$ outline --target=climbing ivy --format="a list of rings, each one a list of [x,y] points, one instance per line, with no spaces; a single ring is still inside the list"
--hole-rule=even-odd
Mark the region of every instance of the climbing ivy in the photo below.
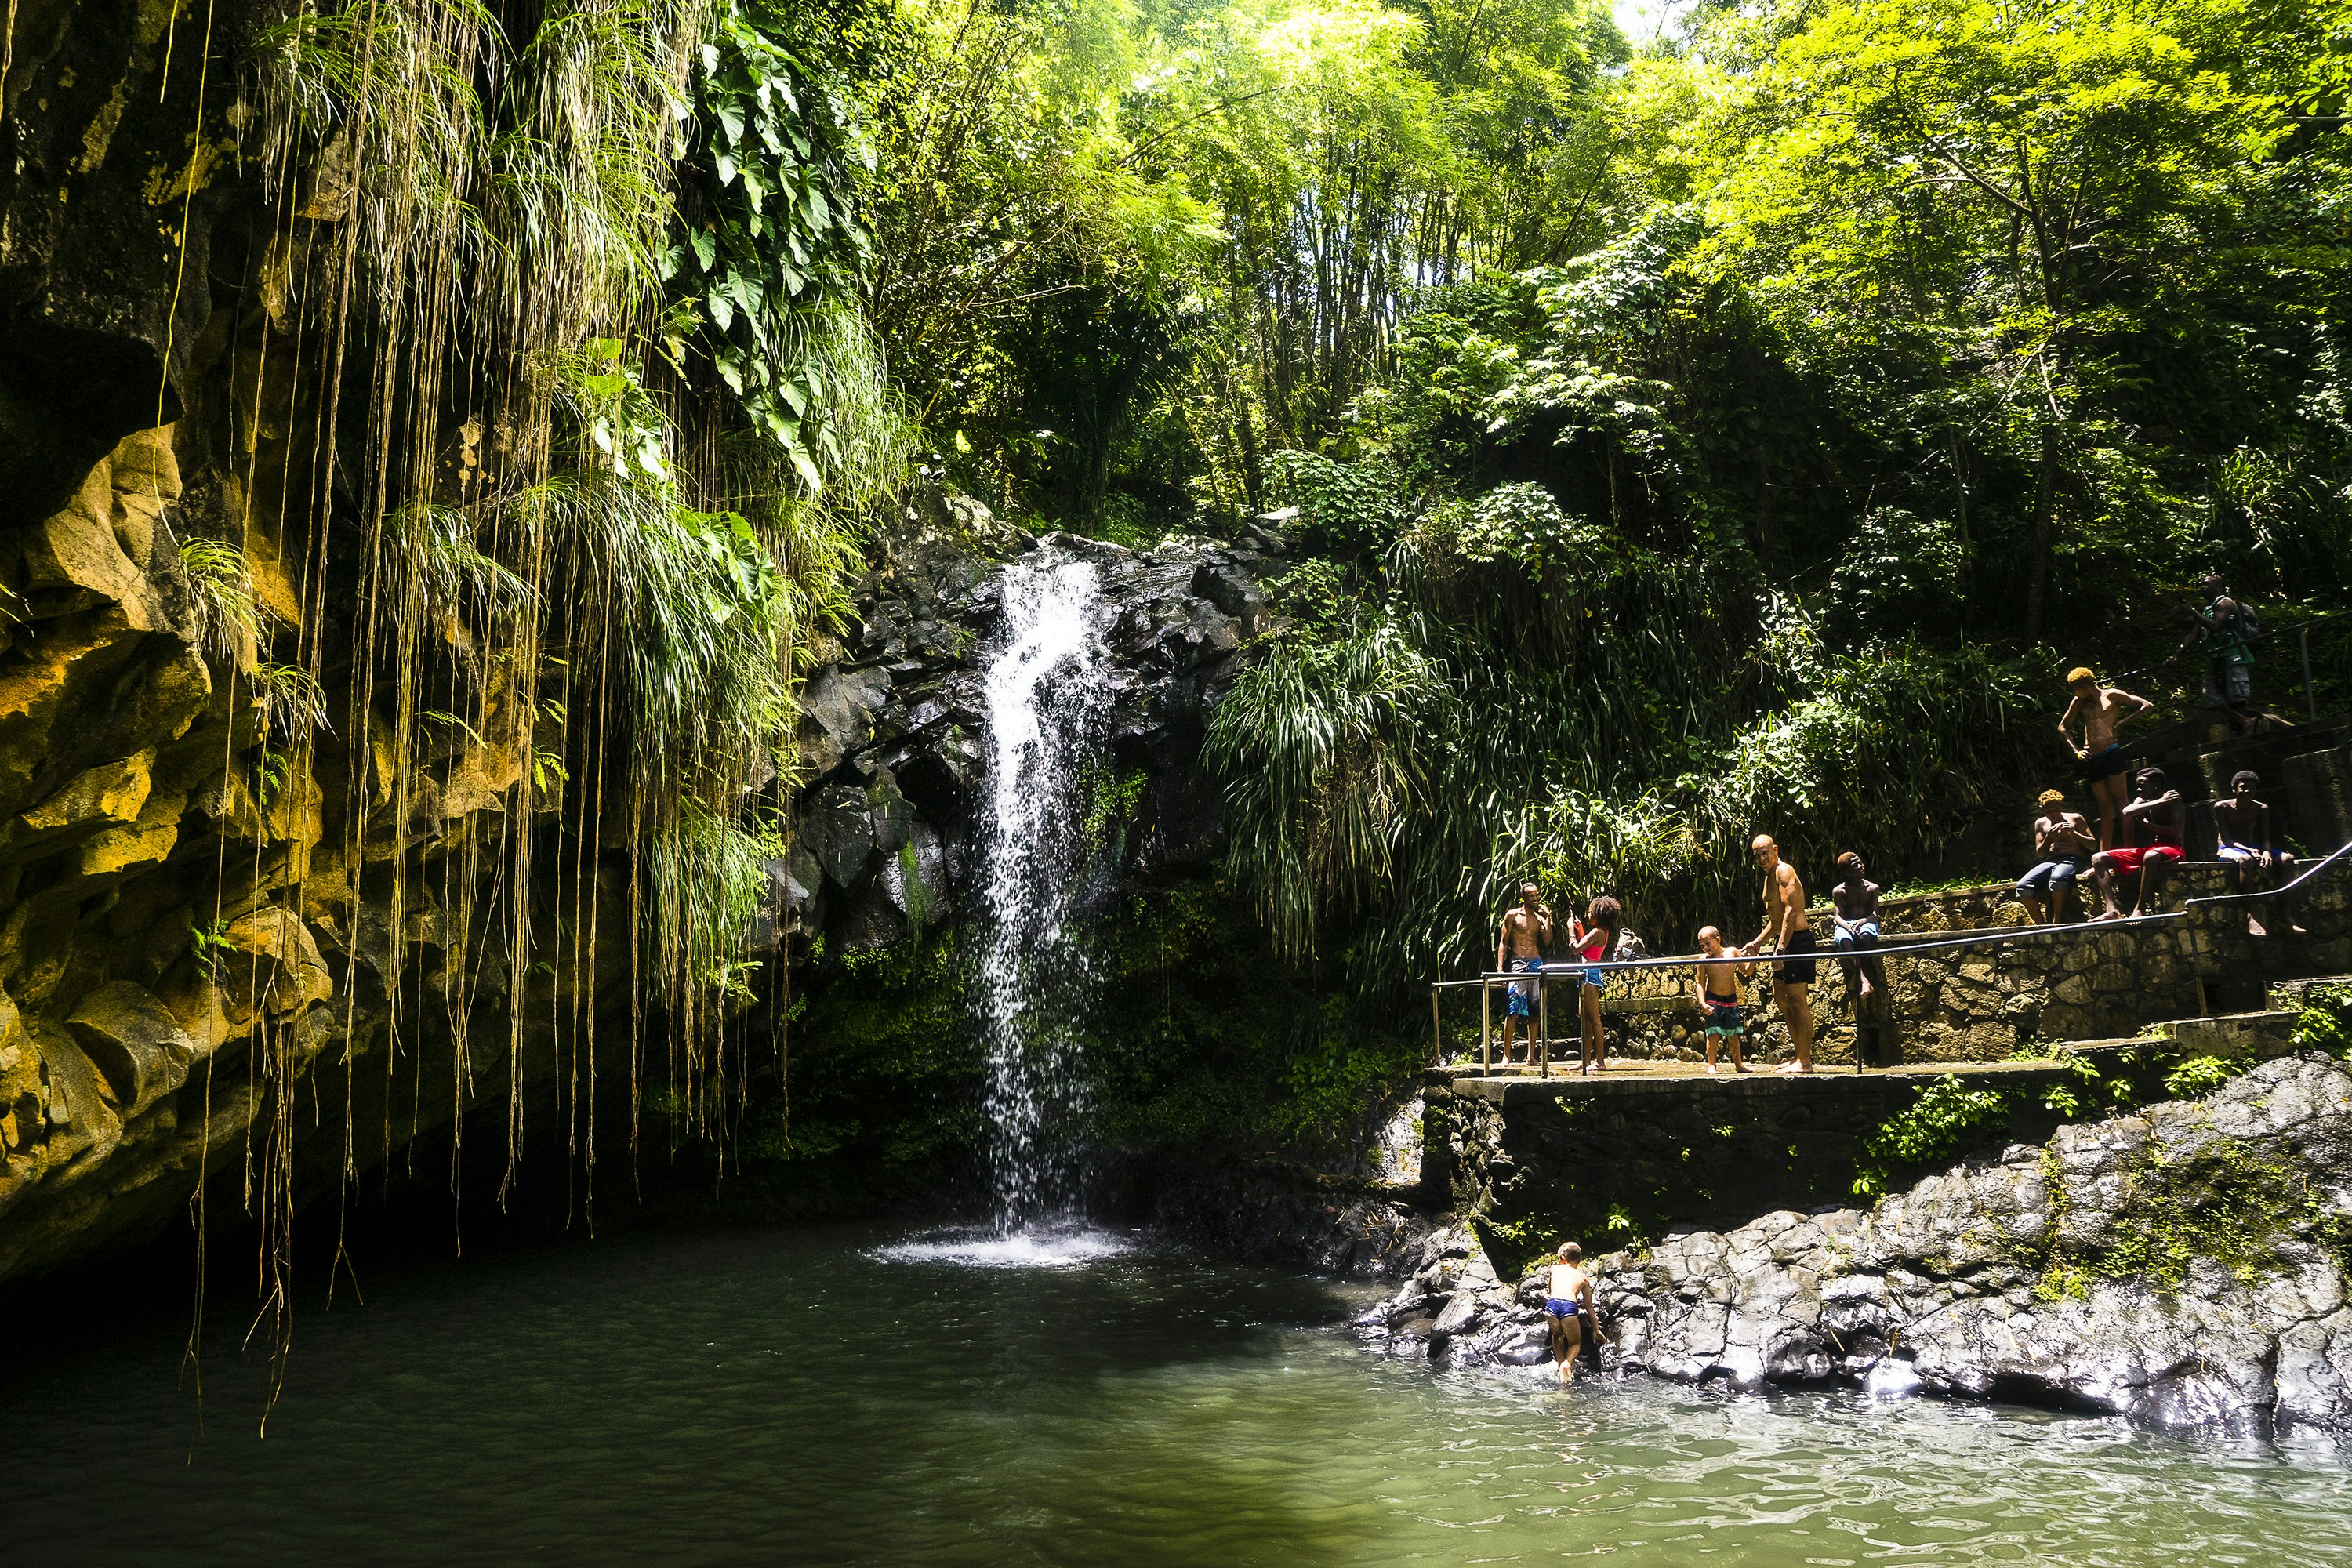
[[[1853,1189],[1857,1195],[1872,1199],[1885,1195],[1897,1172],[1927,1164],[1958,1150],[1968,1131],[2009,1111],[2006,1097],[1995,1090],[1969,1089],[1957,1075],[1940,1078],[1921,1090],[1912,1105],[1885,1121],[1866,1142]]]
[[[745,6],[731,4],[701,49],[696,142],[681,173],[683,232],[667,257],[671,296],[679,308],[669,340],[674,360],[704,353],[760,431],[778,444],[810,490],[821,489],[824,473],[842,458],[839,435],[824,415],[840,390],[826,384],[833,368],[822,348],[826,310],[849,299],[868,257],[868,238],[850,199],[859,172],[871,173],[874,154],[856,134],[846,102],[824,77],[782,47]]]

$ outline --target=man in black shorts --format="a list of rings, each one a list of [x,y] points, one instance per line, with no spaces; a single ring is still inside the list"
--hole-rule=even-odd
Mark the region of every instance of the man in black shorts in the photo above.
[[[1766,939],[1772,939],[1782,957],[1772,964],[1773,996],[1790,1030],[1796,1060],[1780,1068],[1781,1072],[1811,1073],[1813,1023],[1809,1007],[1809,988],[1817,977],[1816,941],[1806,912],[1806,891],[1796,868],[1782,858],[1773,837],[1759,833],[1751,843],[1751,854],[1759,868],[1768,876],[1764,894],[1767,918],[1756,939],[1740,950],[1742,956],[1756,956]]]

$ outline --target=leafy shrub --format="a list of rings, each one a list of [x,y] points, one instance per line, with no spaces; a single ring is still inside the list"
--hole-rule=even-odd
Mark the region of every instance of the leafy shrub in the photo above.
[[[2201,1097],[2226,1083],[2241,1070],[2240,1067],[2211,1056],[2201,1056],[2182,1062],[2165,1075],[2164,1083],[2167,1090],[2177,1098],[2187,1099]]]
[[[1956,1152],[1969,1131],[2008,1111],[2007,1100],[1999,1091],[1969,1089],[1958,1076],[1946,1076],[1922,1089],[1913,1104],[1881,1125],[1865,1145],[1862,1170],[1853,1186],[1857,1195],[1874,1198],[1885,1195],[1897,1172],[1931,1163]]]

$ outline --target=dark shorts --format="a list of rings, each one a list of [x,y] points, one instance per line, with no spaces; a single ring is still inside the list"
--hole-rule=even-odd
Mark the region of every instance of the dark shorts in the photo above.
[[[2251,665],[2243,663],[2210,665],[2206,670],[2204,697],[2207,707],[2229,707],[2245,704],[2251,698]]]
[[[2095,782],[2123,773],[2127,770],[2127,762],[2118,742],[2078,762],[2075,768],[2076,778],[2087,782]]]
[[[1744,1034],[1744,1020],[1741,1007],[1736,1004],[1724,1005],[1711,1004],[1706,1007],[1706,1019],[1702,1034],[1739,1036]]]
[[[1811,957],[1790,957],[1775,963],[1772,970],[1780,984],[1792,985],[1811,985],[1818,977],[1818,961]],[[1781,952],[1790,954],[1811,954],[1818,949],[1814,933],[1808,929],[1790,933],[1781,946]]]

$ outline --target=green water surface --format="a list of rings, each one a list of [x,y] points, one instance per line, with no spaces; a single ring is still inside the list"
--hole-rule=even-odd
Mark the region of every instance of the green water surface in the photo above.
[[[200,1410],[177,1378],[182,1326],[170,1323],[22,1362],[0,1393],[0,1475],[14,1503],[0,1558],[52,1563],[1315,1564],[1541,1563],[1598,1556],[1618,1563],[2352,1563],[2347,1450],[2330,1440],[2157,1436],[2110,1420],[1852,1394],[1732,1395],[1637,1381],[1558,1392],[1517,1373],[1443,1375],[1365,1352],[1342,1327],[1364,1289],[1097,1237],[1094,1257],[1059,1266],[986,1267],[870,1230],[774,1228],[636,1236],[406,1269],[372,1282],[365,1309],[307,1311],[268,1436],[256,1436],[264,1369],[215,1332]]]

